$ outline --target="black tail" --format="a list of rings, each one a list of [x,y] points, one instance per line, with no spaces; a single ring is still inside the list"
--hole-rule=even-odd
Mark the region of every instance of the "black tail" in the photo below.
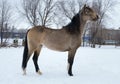
[[[27,34],[29,33],[27,32],[26,37],[25,37],[25,41],[24,41],[25,43],[24,43],[24,52],[23,53],[22,67],[24,69],[26,68],[26,65],[27,65],[27,59],[28,59],[28,43],[27,43]],[[29,31],[29,30],[28,30]]]

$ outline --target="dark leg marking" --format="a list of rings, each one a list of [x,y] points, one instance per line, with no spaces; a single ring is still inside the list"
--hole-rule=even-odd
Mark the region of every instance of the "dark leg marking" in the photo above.
[[[69,66],[68,71],[69,76],[73,76],[72,71],[72,66],[74,61],[74,57],[76,52],[76,49],[74,50],[69,51],[68,58],[68,62]]]
[[[73,76],[72,71],[72,67],[74,58],[70,57],[72,58],[68,58],[69,67],[68,72],[69,75],[72,76]]]
[[[34,52],[33,60],[35,67],[37,73],[39,70],[38,62],[37,64],[39,54],[36,52]]]

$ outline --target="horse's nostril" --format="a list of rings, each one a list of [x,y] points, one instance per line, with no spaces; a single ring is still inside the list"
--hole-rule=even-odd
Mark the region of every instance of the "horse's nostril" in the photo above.
[[[97,14],[96,17],[93,18],[94,22],[95,21],[99,19],[99,16]]]
[[[97,14],[97,19],[99,19],[99,16]]]

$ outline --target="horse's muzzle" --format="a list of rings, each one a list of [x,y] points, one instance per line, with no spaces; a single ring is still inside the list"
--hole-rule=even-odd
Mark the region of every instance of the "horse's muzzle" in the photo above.
[[[99,16],[97,14],[96,17],[92,20],[95,21],[99,19]]]

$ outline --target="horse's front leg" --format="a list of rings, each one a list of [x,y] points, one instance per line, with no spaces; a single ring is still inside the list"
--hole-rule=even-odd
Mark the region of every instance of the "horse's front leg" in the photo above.
[[[72,71],[72,67],[75,55],[76,51],[76,49],[73,49],[69,51],[68,54],[68,72],[69,76],[73,76]]]

